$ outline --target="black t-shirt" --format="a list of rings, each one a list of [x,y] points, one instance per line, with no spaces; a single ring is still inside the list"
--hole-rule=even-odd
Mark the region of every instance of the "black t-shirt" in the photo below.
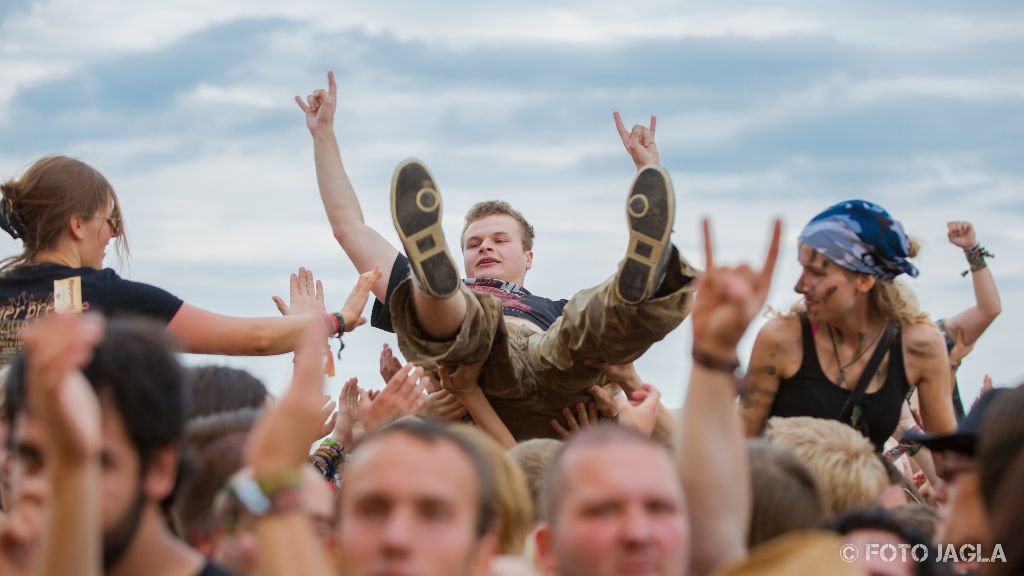
[[[182,300],[159,288],[145,284],[122,279],[112,269],[74,268],[48,263],[14,269],[0,276],[0,366],[8,364],[21,347],[20,334],[30,322],[54,312],[54,281],[77,276],[81,278],[81,294],[83,311],[98,311],[108,317],[120,314],[134,314],[149,317],[167,324],[172,319],[182,304]]]
[[[567,300],[553,300],[534,295],[519,285],[511,282],[493,279],[479,279],[471,278],[462,280],[474,292],[492,295],[501,301],[504,315],[522,318],[528,320],[544,330],[548,329],[561,315]],[[390,314],[389,305],[393,291],[410,274],[411,270],[408,258],[403,254],[399,253],[393,265],[388,285],[385,304],[375,299],[371,315],[371,326],[390,332],[394,332]]]

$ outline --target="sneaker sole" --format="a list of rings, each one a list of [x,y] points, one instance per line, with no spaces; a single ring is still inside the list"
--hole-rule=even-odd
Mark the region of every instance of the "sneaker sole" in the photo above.
[[[627,216],[630,232],[629,245],[626,256],[620,265],[615,287],[618,297],[627,304],[638,304],[654,294],[664,276],[670,253],[670,239],[674,218],[674,193],[671,181],[666,171],[659,166],[647,166],[634,177],[627,203]]]
[[[391,206],[393,221],[420,289],[434,298],[446,298],[456,294],[460,281],[459,272],[448,251],[441,225],[442,201],[434,180],[428,169],[419,161],[411,159],[401,163],[394,172],[391,193]]]

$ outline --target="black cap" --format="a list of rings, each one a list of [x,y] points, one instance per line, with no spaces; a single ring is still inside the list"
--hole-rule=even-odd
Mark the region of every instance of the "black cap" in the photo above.
[[[987,392],[980,397],[967,415],[961,421],[955,433],[944,435],[933,435],[922,432],[908,432],[903,435],[905,439],[918,442],[928,449],[939,452],[950,451],[969,456],[974,456],[977,441],[981,433],[984,419],[993,401],[1004,389],[996,388]]]

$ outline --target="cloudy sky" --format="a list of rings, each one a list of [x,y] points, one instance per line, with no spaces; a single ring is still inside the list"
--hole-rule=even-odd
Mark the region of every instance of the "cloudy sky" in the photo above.
[[[662,162],[673,175],[680,206],[675,229],[677,241],[699,266],[697,222],[711,214],[722,260],[761,259],[772,215],[784,217],[787,237],[770,302],[780,308],[795,302],[796,233],[812,215],[838,200],[859,196],[883,204],[923,243],[922,275],[911,283],[927,310],[942,318],[974,302],[962,255],[944,239],[946,219],[970,219],[996,258],[991,264],[1003,295],[1004,311],[961,368],[962,387],[969,402],[986,372],[1006,386],[1024,377],[1015,327],[1024,325],[1024,266],[1019,255],[1024,248],[1024,5],[1017,2],[750,2],[654,0],[487,3],[477,2],[344,2],[325,0],[181,0],[147,4],[126,0],[2,0],[0,9],[0,177],[17,176],[40,155],[72,154],[98,167],[115,184],[126,214],[132,250],[129,266],[107,261],[129,278],[159,285],[197,306],[235,315],[276,315],[270,296],[287,292],[287,275],[301,264],[311,267],[327,284],[329,305],[340,306],[356,275],[330,233],[316,191],[310,138],[292,97],[325,85],[326,70],[335,70],[340,87],[336,130],[348,168],[369,221],[394,240],[386,202],[392,169],[403,157],[418,156],[430,165],[446,197],[448,238],[457,238],[464,209],[481,199],[504,198],[516,204],[537,227],[536,260],[526,285],[536,293],[563,298],[610,275],[625,246],[623,203],[633,168],[612,127],[611,112],[620,109],[629,124],[657,114]],[[640,373],[661,388],[669,405],[681,402],[688,364],[689,323],[642,358]],[[339,372],[378,387],[377,352],[391,336],[366,327],[350,337]],[[285,358],[212,360],[252,370],[278,391],[287,383],[291,360]],[[19,250],[14,241],[0,240],[3,255]]]

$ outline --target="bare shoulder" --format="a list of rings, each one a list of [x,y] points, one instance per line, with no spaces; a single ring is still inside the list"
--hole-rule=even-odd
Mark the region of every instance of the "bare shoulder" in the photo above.
[[[755,347],[770,346],[780,349],[795,346],[799,348],[802,336],[800,320],[795,314],[770,318],[760,330],[757,336]]]
[[[917,323],[902,326],[903,346],[909,362],[924,362],[937,361],[946,357],[946,348],[945,339],[941,332],[936,326],[926,323]]]
[[[798,370],[802,359],[802,332],[799,318],[794,315],[787,315],[772,318],[761,328],[757,336],[751,358],[751,369],[766,370],[765,365],[772,367],[772,373],[782,378],[788,378]]]

